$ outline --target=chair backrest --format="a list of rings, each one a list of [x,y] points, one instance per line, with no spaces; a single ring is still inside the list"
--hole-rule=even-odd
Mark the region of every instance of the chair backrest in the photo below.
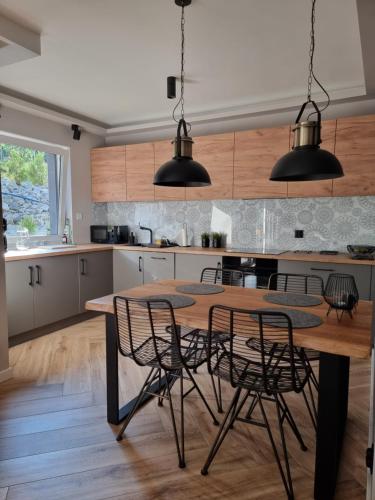
[[[200,282],[210,284],[220,284],[234,286],[245,287],[245,277],[244,273],[240,270],[229,269],[220,267],[214,268],[207,267],[202,270]]]
[[[221,365],[223,369],[223,378],[225,378],[224,371],[229,372],[229,381],[233,387],[240,387],[249,388],[249,382],[255,378],[246,375],[249,371],[255,373],[262,382],[262,387],[270,394],[279,391],[278,381],[280,368],[287,374],[287,378],[293,389],[297,391],[297,386],[295,366],[295,358],[296,354],[293,344],[293,334],[291,320],[286,314],[273,311],[247,310],[219,305],[215,305],[210,308],[209,317],[208,340],[208,364],[209,372],[212,373],[214,364],[217,363],[217,372],[220,376]],[[218,332],[228,334],[229,340],[221,345],[212,340]],[[218,356],[215,355],[219,348]]]
[[[287,273],[275,273],[270,276],[268,288],[271,290],[290,292],[305,294],[320,295],[322,296],[324,291],[324,284],[322,278],[316,275],[297,274]]]
[[[177,366],[181,366],[181,354],[172,304],[166,300],[149,300],[115,296],[114,305],[118,346],[120,353],[125,356],[130,357],[138,364],[142,366],[158,365],[165,370],[170,370]]]

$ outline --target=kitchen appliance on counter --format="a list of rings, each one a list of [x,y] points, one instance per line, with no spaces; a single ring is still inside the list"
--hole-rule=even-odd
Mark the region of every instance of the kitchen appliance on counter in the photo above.
[[[90,227],[91,243],[116,244],[124,244],[128,243],[129,239],[129,231],[128,226],[124,225],[92,225]]]
[[[375,258],[375,246],[369,245],[347,245],[347,249],[349,253],[351,258],[357,260],[374,260]]]

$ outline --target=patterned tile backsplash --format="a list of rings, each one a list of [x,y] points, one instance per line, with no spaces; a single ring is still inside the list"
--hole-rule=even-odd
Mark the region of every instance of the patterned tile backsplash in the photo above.
[[[138,229],[138,222],[153,229],[155,239],[165,236],[170,239],[178,239],[183,223],[187,223],[190,244],[200,246],[200,233],[214,231],[226,233],[227,246],[248,248],[257,247],[285,249],[318,250],[324,249],[345,250],[348,243],[375,244],[375,197],[360,197],[242,200],[191,201],[181,202],[145,202],[97,203],[93,205],[93,218],[95,224],[127,224],[136,234],[139,242],[148,242],[149,234]],[[294,229],[304,229],[304,238],[299,239],[294,238]]]

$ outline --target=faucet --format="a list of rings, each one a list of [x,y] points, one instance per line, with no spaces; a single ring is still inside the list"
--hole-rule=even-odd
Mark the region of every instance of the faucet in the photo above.
[[[152,229],[147,227],[141,226],[140,221],[139,223],[139,229],[149,231],[150,233],[150,244],[154,243],[153,242],[153,234]]]

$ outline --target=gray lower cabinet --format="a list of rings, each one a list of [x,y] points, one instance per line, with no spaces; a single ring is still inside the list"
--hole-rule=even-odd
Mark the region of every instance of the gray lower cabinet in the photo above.
[[[68,256],[48,257],[38,260],[35,271],[34,300],[34,310],[35,320],[34,327],[38,327],[52,323],[75,315],[79,313],[79,291],[78,286],[77,259],[77,255],[66,255]]]
[[[75,315],[79,312],[78,289],[78,279],[76,254],[67,256],[51,257],[37,259],[6,262],[6,286],[9,336],[16,335]]]
[[[200,281],[201,273],[203,269],[207,267],[211,267],[215,268],[222,265],[222,257],[220,256],[199,255],[195,254],[178,254],[178,252],[175,256],[175,278],[178,280],[183,280]]]
[[[93,252],[78,254],[79,290],[79,306],[80,312],[85,312],[85,305],[86,301],[107,295],[113,293],[113,258],[112,251],[101,251],[99,252]]]
[[[113,284],[115,293],[124,290],[139,286],[143,284],[143,253],[138,251],[114,250],[113,255]]]
[[[143,252],[143,284],[154,282],[153,281],[163,280],[174,279],[175,271],[175,253],[149,252]]]
[[[325,285],[330,273],[342,273],[354,275],[359,293],[361,299],[370,300],[371,296],[371,266],[364,265],[350,264],[323,263],[319,262],[297,261],[280,260],[278,262],[278,272],[284,273],[313,274],[322,277]]]
[[[34,295],[33,278],[32,274],[35,267],[35,262],[30,260],[17,261],[7,262],[5,266],[6,276],[6,292],[8,319],[8,326],[9,336],[13,336],[34,328]]]

